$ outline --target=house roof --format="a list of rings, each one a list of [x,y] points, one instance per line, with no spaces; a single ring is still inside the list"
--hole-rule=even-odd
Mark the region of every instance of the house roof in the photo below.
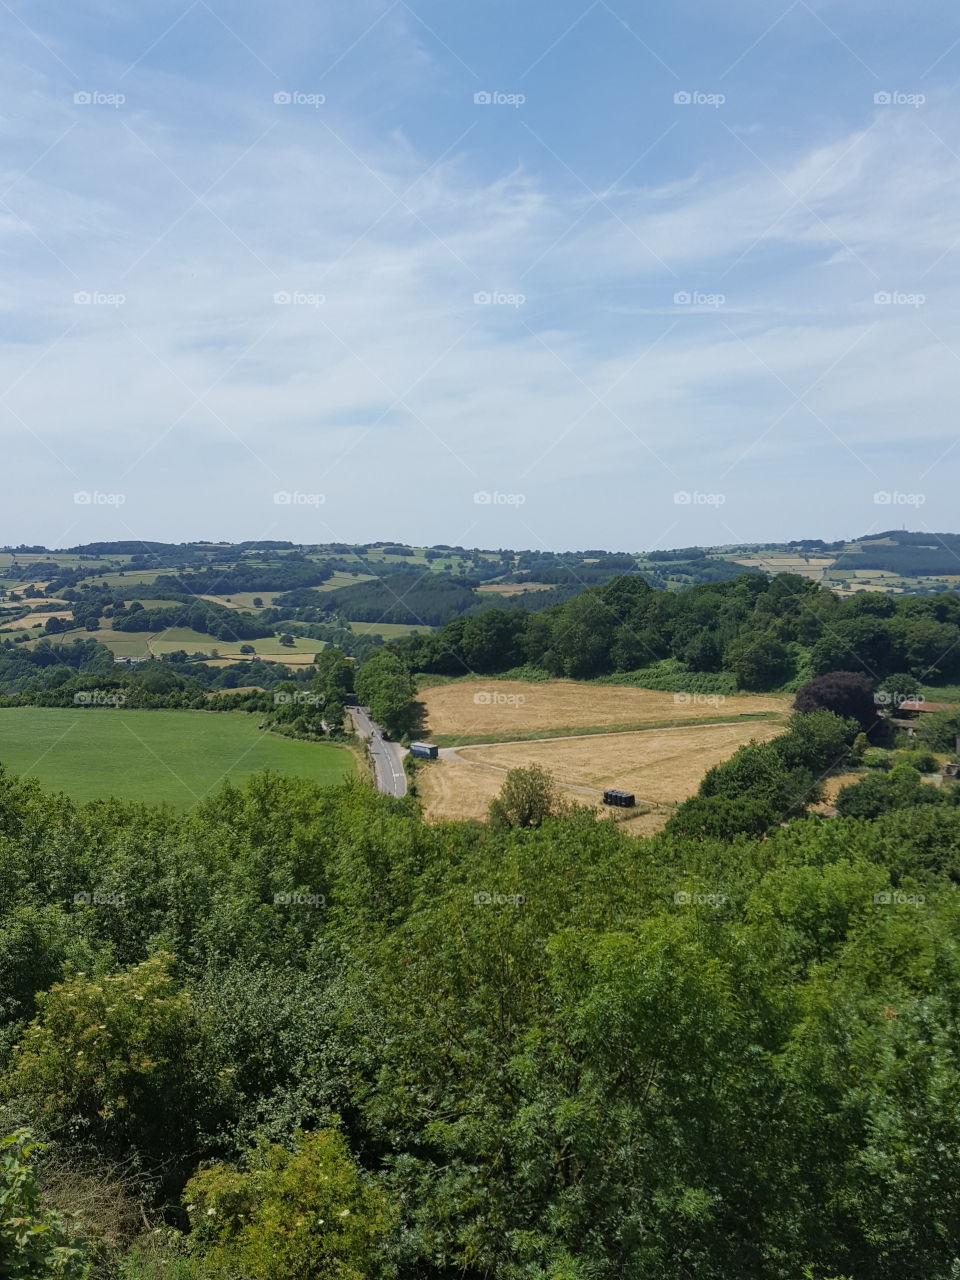
[[[907,700],[899,704],[898,710],[910,712],[937,712],[957,710],[956,704],[944,702],[934,702],[923,700]]]

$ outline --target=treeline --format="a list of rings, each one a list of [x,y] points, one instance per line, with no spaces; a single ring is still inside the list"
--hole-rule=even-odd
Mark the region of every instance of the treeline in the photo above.
[[[205,799],[188,815],[115,802],[78,806],[0,774],[0,1106],[16,1139],[0,1152],[0,1240],[13,1275],[108,1280],[267,1280],[330,1275],[345,1280],[619,1280],[844,1277],[860,1280],[951,1280],[960,1251],[960,1041],[955,1012],[960,983],[960,810],[934,804],[895,810],[875,820],[798,818],[758,839],[723,840],[674,830],[653,840],[633,840],[581,810],[531,826],[422,823],[410,801],[393,802],[359,786],[322,790],[305,781],[263,776]],[[827,761],[847,731],[817,714],[791,732],[806,767]],[[23,1128],[50,1145],[33,1151]]]
[[[114,690],[126,694],[126,706],[204,706],[207,692],[234,689],[242,685],[259,685],[268,690],[285,680],[308,681],[316,675],[313,668],[292,668],[254,658],[219,668],[191,659],[185,650],[174,651],[161,658],[130,665],[116,663],[110,650],[92,639],[56,644],[42,638],[32,650],[0,640],[0,689],[6,706],[24,705],[69,706],[75,694],[90,690]],[[156,701],[171,696],[171,702]]]
[[[732,581],[703,585],[679,592],[656,592],[640,577],[620,577],[603,586],[584,591],[563,604],[537,613],[493,608],[475,617],[454,619],[435,634],[410,636],[392,646],[414,671],[449,674],[505,672],[526,663],[555,676],[586,678],[637,671],[668,659],[682,664],[682,670],[694,674],[730,674],[741,689],[764,690],[797,686],[809,677],[836,670],[861,671],[877,682],[891,673],[908,673],[930,684],[960,676],[960,596],[952,592],[929,597],[862,594],[843,600],[817,584],[795,575],[744,574]]]
[[[179,627],[191,629],[225,641],[246,640],[271,636],[275,628],[254,615],[241,610],[235,610],[208,601],[187,599],[181,603],[165,607],[147,609],[136,601],[127,608],[117,605],[110,618],[110,625],[115,630],[123,632],[157,632]]]

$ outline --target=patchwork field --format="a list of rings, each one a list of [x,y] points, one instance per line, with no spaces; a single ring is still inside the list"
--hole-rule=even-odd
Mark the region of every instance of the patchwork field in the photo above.
[[[240,653],[241,643],[252,645],[257,657],[291,666],[312,664],[316,653],[325,647],[324,642],[296,636],[293,647],[282,646],[276,637],[259,638],[242,642],[219,640],[187,628],[170,628],[154,634],[146,632],[120,632],[104,627],[97,631],[75,630],[51,638],[54,643],[69,643],[75,639],[94,639],[106,646],[117,656],[138,657],[158,656],[180,650],[210,654],[216,653],[222,659],[237,661],[249,656]]]
[[[491,679],[459,681],[422,690],[418,698],[425,708],[425,738],[456,737],[462,742],[482,742],[511,733],[624,726],[640,728],[645,724],[724,718],[734,719],[744,713],[787,713],[792,698],[743,694],[711,700],[690,696],[628,687],[599,685],[563,680],[540,683]]]
[[[78,801],[114,796],[145,802],[167,802],[178,808],[189,808],[226,779],[238,783],[254,772],[267,768],[325,783],[336,783],[354,774],[353,754],[336,746],[295,741],[257,730],[258,716],[239,712],[216,713],[174,710],[142,711],[114,708],[58,709],[29,707],[0,709],[0,762],[15,773],[38,778],[46,788],[63,791]]]
[[[68,609],[62,611],[39,613],[32,613],[3,625],[2,630],[6,632],[14,631],[29,630],[35,626],[44,626],[47,619],[51,617],[62,619],[72,619],[72,612]]]
[[[737,748],[753,740],[766,741],[785,731],[783,722],[763,721],[698,726],[465,748],[448,751],[445,759],[421,769],[419,786],[426,816],[432,821],[484,817],[490,802],[498,794],[507,770],[537,764],[549,771],[570,801],[596,807],[606,815],[628,822],[635,835],[661,828],[674,805],[696,793],[705,771],[730,757]],[[629,810],[613,812],[599,804],[601,791],[612,786],[635,793],[639,805],[657,806],[655,813],[631,816]]]

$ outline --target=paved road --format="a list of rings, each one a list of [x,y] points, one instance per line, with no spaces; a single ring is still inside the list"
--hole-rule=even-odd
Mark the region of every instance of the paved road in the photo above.
[[[384,739],[382,728],[373,721],[367,708],[356,706],[348,708],[358,735],[368,739],[376,788],[381,792],[398,797],[405,796],[407,789],[406,777],[403,766],[403,758],[407,751],[398,744]]]

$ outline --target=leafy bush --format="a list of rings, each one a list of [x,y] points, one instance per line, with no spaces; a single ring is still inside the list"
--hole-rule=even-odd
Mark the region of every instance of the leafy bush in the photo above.
[[[299,1136],[294,1152],[275,1145],[262,1145],[251,1155],[243,1172],[222,1165],[202,1170],[192,1178],[183,1196],[193,1229],[193,1241],[200,1276],[228,1280],[241,1276],[246,1280],[368,1280],[377,1248],[393,1217],[385,1196],[355,1167],[342,1135],[330,1129]]]
[[[862,760],[863,765],[867,768],[885,771],[893,767],[893,757],[890,752],[879,748],[870,748],[863,753]]]
[[[56,1212],[43,1209],[32,1159],[37,1147],[26,1130],[21,1130],[0,1140],[0,1272],[6,1280],[85,1280],[90,1271],[83,1242],[71,1233],[63,1217]]]

